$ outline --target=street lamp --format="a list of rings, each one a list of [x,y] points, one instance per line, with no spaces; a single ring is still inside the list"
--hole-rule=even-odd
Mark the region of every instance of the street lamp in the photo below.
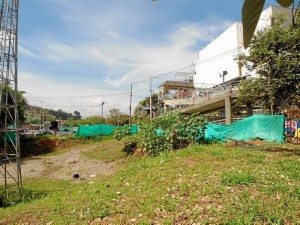
[[[228,73],[227,70],[224,70],[222,74],[220,73],[219,72],[219,76],[222,77],[223,81],[222,83],[226,82],[225,81],[225,77]]]

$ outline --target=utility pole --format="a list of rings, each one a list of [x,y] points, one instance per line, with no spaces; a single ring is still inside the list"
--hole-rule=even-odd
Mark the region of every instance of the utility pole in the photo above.
[[[152,77],[150,77],[150,116],[149,114],[150,118],[150,122],[152,119]]]
[[[102,101],[102,113],[101,114],[102,124],[104,123],[103,120],[104,122],[103,111],[104,101],[103,103]]]
[[[155,77],[150,77],[150,122],[153,118],[152,111],[152,81],[156,78],[158,78],[158,76],[153,76]]]
[[[133,83],[131,83],[130,95],[130,99],[129,114],[129,125],[131,125],[131,121],[132,107],[132,95]]]

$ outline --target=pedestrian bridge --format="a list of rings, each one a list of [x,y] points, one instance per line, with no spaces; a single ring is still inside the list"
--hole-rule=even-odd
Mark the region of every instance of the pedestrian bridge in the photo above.
[[[204,113],[208,113],[219,110],[225,109],[226,124],[232,123],[232,107],[236,100],[239,95],[239,88],[240,80],[217,85],[213,85],[203,84],[199,87],[191,89],[183,88],[176,90],[175,94],[171,95],[169,91],[163,90],[169,94],[160,95],[161,102],[163,102],[164,108],[164,114],[168,108],[179,109],[180,112],[184,114]],[[167,88],[171,89],[170,87]]]

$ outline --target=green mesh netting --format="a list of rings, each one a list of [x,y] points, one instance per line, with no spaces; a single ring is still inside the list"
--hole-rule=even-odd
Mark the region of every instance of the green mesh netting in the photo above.
[[[111,125],[101,124],[97,124],[99,125],[81,126],[80,125],[75,135],[76,136],[93,136],[104,135],[108,135],[112,134],[114,129],[118,127],[117,126]],[[138,129],[136,125],[132,125],[131,128],[131,130],[132,134],[136,134]]]
[[[136,125],[131,125],[131,133],[133,134],[137,134],[138,130],[138,126]]]
[[[1,135],[0,142],[3,141],[4,143],[5,137],[5,135],[7,139],[6,140],[10,142],[16,143],[16,136],[15,132],[8,132],[6,133],[2,133]]]
[[[285,119],[283,115],[272,115],[274,116],[266,115],[256,115],[249,117],[237,122],[227,125],[212,124],[212,123],[207,124],[205,134],[205,139],[209,141],[220,140],[218,141],[237,140],[241,140],[245,141],[250,140],[259,139],[270,142],[274,142],[281,143],[285,142],[284,127],[284,121]]]

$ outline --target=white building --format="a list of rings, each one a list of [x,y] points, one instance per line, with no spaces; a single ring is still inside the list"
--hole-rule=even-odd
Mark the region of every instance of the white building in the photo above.
[[[243,28],[241,23],[235,23],[227,29],[219,36],[199,52],[199,59],[196,63],[196,74],[194,77],[194,83],[195,87],[200,87],[204,84],[214,84],[212,85],[223,83],[223,74],[225,74],[224,79],[225,82],[234,78],[244,76],[250,73],[243,67],[239,67],[238,62],[235,58],[236,58],[238,54],[246,51],[243,47]],[[256,31],[264,28],[271,25],[271,18],[279,14],[284,14],[287,20],[286,25],[290,23],[292,18],[292,12],[291,8],[286,8],[271,6],[262,12],[261,16],[258,23]]]

